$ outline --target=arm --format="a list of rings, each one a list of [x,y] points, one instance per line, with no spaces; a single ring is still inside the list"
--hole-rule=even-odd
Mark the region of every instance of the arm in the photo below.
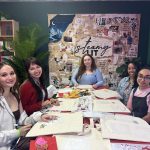
[[[117,92],[121,95],[122,95],[121,92],[122,94],[121,90],[122,92],[122,85],[124,81],[124,77],[123,80],[122,78],[118,84],[117,88]]]
[[[150,123],[150,95],[148,95],[147,98],[148,111],[147,116],[146,114],[143,118],[146,122]]]
[[[133,94],[133,90],[132,90],[129,97],[127,104],[127,108],[131,111],[132,111],[132,100]]]
[[[8,107],[6,100],[5,102],[5,98],[0,96],[0,147],[4,147],[2,146],[6,147],[4,146],[8,147],[10,146],[12,141],[16,139],[16,138],[20,136],[19,135],[18,131],[15,129],[14,122],[15,122],[14,119],[10,113],[11,110],[9,109],[9,105]]]
[[[18,132],[19,130],[19,136],[25,136],[27,132],[31,129],[32,125],[34,125],[36,122],[41,121],[47,121],[51,119],[55,119],[56,118],[55,116],[51,116],[47,114],[43,114],[39,111],[35,112],[31,115],[28,117],[25,111],[23,110],[21,102],[20,103],[19,107],[21,115],[19,120],[19,124],[20,126]]]
[[[21,116],[20,114],[19,125],[23,125],[32,124],[32,125],[36,123],[38,121],[39,121],[42,114],[40,111],[36,112],[35,112],[31,115],[28,117],[28,116],[24,110],[23,109],[21,101],[19,105],[20,112]]]
[[[27,113],[29,115],[36,111],[39,111],[42,107],[42,102],[40,101],[39,103],[37,99],[38,99],[36,91],[32,86],[31,83],[27,82],[22,85],[21,86],[19,90],[21,102],[22,102],[23,108]]]
[[[104,84],[104,80],[101,72],[99,69],[96,69],[96,74],[97,82],[94,86],[93,84],[93,87],[96,88],[103,85]]]
[[[0,131],[0,146],[6,146],[10,144],[11,144],[12,141],[19,137],[19,134],[17,129],[11,129],[13,130],[8,130]]]
[[[123,96],[125,88],[126,88],[127,80],[128,80],[127,77],[125,77],[121,79],[119,83],[117,88],[117,92],[121,95],[122,99],[125,98]]]
[[[144,120],[149,123],[150,123],[150,112],[148,112],[147,115],[144,116],[143,119]]]
[[[44,113],[44,115],[42,112],[38,111],[33,113],[32,115],[28,116],[27,115],[25,111],[23,110],[21,102],[20,101],[19,107],[21,115],[19,121],[19,125],[30,125],[28,124],[34,125],[36,122],[41,121],[46,121],[52,119],[54,119],[54,116],[47,114]]]
[[[74,85],[74,86],[78,85],[78,82],[76,80],[76,76],[78,72],[78,69],[76,69],[73,73],[71,79],[71,80]]]

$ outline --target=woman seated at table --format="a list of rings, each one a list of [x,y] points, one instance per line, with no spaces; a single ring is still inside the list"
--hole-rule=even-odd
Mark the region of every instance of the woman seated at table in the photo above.
[[[32,115],[28,117],[25,111],[23,110],[21,102],[19,98],[18,91],[16,87],[18,85],[17,83],[17,79],[16,74],[13,68],[9,65],[4,63],[0,63],[0,150],[10,150],[12,146],[14,148],[15,145],[15,150],[28,150],[29,148],[29,141],[25,143],[24,143],[26,138],[22,138],[21,137],[20,142],[16,142],[19,137],[25,136],[28,131],[29,131],[33,124],[40,120],[44,121],[48,121],[50,119],[54,119],[55,116],[50,116],[46,114],[42,114],[41,112],[36,112],[32,114]],[[20,143],[20,148],[19,146],[18,148],[19,144]]]
[[[134,64],[136,63],[130,62],[129,61],[127,70],[128,76],[125,77],[121,79],[119,83],[117,88],[117,92],[121,95],[122,99],[122,101],[126,106],[127,104],[127,102],[129,98],[130,92],[131,94],[132,89],[138,86],[137,81],[137,74],[136,76],[137,72],[137,66]]]
[[[45,84],[45,80],[43,70],[40,63],[36,58],[32,57],[26,60],[25,64],[26,72],[27,70],[28,79],[24,81],[24,82],[20,87],[19,92],[22,103],[24,109],[27,113],[29,115],[36,111],[38,111],[44,108],[48,107],[53,103],[55,103],[54,100],[52,100],[48,99],[48,95],[47,90]]]
[[[139,71],[137,79],[138,87],[133,89],[131,93],[128,101],[127,106],[131,111],[134,116],[142,118],[149,123],[150,123],[150,67],[145,67],[143,68]]]
[[[92,55],[86,54],[81,58],[81,62],[79,68],[76,69],[72,76],[71,80],[74,85],[74,86],[83,85],[92,85],[95,89],[101,86],[103,86],[104,82],[103,77],[101,72],[97,67],[93,57],[91,56]]]

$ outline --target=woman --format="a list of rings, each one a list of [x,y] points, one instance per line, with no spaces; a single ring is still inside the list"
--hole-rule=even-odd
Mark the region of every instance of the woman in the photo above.
[[[41,120],[45,121],[48,119],[52,118],[52,116],[44,115],[43,116],[41,112],[36,112],[30,116],[28,118],[26,112],[23,110],[21,102],[19,98],[16,86],[17,85],[16,78],[16,74],[13,68],[9,65],[4,63],[0,63],[0,149],[3,150],[9,150],[11,147],[14,141],[21,136],[24,136],[30,129],[33,124],[39,120]],[[19,149],[23,150],[24,149],[20,147]],[[29,145],[27,145],[25,146],[29,147]],[[19,128],[17,127],[22,126]]]
[[[51,104],[53,102],[48,99],[48,95],[46,87],[44,81],[45,81],[44,78],[43,71],[40,63],[36,58],[32,57],[26,60],[25,64],[26,72],[27,70],[28,79],[24,81],[24,82],[20,87],[20,91],[19,89],[20,94],[20,98],[22,102],[23,108],[26,112],[29,115],[36,111],[38,111],[42,109],[43,108],[49,107]]]
[[[91,55],[87,54],[85,54],[81,59],[81,63],[78,69],[76,69],[72,76],[71,80],[75,87],[76,86],[80,84],[83,85],[92,85],[95,89],[103,85],[104,83],[103,77],[101,72],[100,71],[96,66],[94,59]]]
[[[150,123],[150,68],[146,67],[142,69],[141,69],[138,74],[137,80],[138,86],[138,88],[133,89],[131,93],[128,101],[127,106],[132,112],[132,113],[134,116],[142,118],[149,123]]]
[[[117,90],[119,94],[120,94],[122,98],[122,102],[126,105],[127,105],[127,102],[132,89],[133,89],[133,88],[138,86],[137,83],[136,79],[137,69],[136,65],[132,62],[131,61],[128,65],[127,72],[128,72],[128,76],[123,78],[123,80],[122,78],[120,82],[119,82]]]

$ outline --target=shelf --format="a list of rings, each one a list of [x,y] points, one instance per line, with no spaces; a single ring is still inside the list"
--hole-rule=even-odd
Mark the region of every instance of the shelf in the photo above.
[[[12,51],[0,51],[0,56],[14,56],[14,52]]]
[[[19,31],[19,23],[17,21],[13,20],[0,20],[0,40],[13,40],[16,35],[17,31]]]
[[[13,20],[0,20],[0,62],[3,62],[5,58],[9,59],[13,59],[12,58],[13,55],[14,57],[15,53],[12,47],[12,42],[16,36],[16,35],[19,30],[19,23],[17,21]],[[6,49],[8,50],[5,50]]]

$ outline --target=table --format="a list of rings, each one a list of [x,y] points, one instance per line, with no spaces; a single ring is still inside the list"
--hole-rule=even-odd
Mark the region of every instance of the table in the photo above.
[[[91,117],[92,111],[91,111],[87,113],[85,112],[83,112],[84,115],[83,124],[89,124],[91,127],[91,133],[82,136],[72,135],[74,134],[66,135],[57,135],[53,137],[53,141],[55,141],[52,146],[51,148],[56,148],[59,150],[70,150],[70,146],[71,148],[71,150],[83,150],[81,149],[92,150],[94,147],[94,150],[100,150],[98,149],[107,150],[150,150],[150,142],[138,142],[119,140],[112,140],[114,139],[107,140],[109,139],[103,140],[100,133],[100,132],[97,131],[95,127],[96,127],[94,122],[92,122],[93,118],[96,118],[96,116],[93,117],[92,115]],[[119,112],[118,113],[121,114],[129,115],[129,113]],[[99,113],[99,116],[104,115]],[[74,146],[71,145],[74,143]],[[101,100],[99,99],[95,98],[98,100]],[[106,100],[110,100],[112,99],[108,99]],[[114,113],[114,114],[118,114],[116,113]],[[68,146],[68,147],[66,146],[67,144]],[[63,144],[60,143],[62,142]],[[62,141],[63,139],[63,143]]]

